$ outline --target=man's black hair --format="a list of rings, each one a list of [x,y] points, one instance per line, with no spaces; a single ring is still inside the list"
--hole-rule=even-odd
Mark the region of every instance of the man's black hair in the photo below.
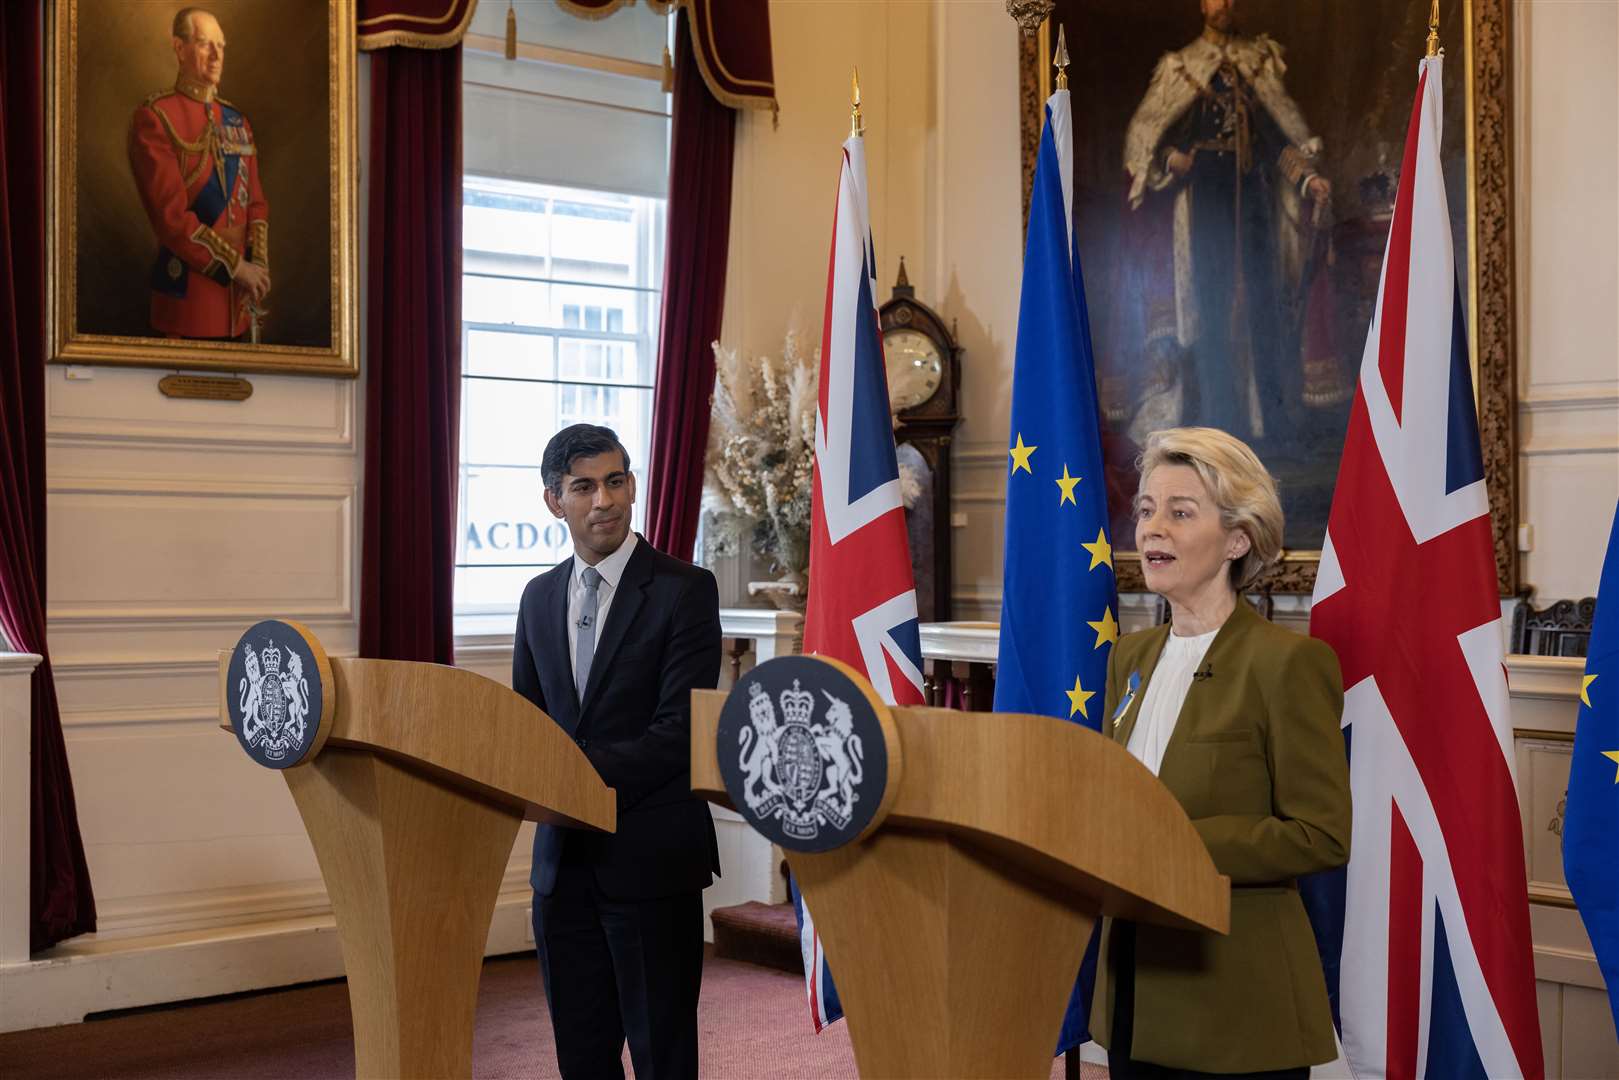
[[[546,489],[559,499],[562,493],[563,477],[569,473],[575,459],[617,451],[622,457],[624,471],[630,470],[630,456],[614,431],[609,427],[580,423],[562,429],[550,439],[543,453],[541,467],[542,481]]]

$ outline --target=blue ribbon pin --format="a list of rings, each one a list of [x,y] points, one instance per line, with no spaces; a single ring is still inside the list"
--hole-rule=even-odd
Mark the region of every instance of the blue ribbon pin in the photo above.
[[[1139,689],[1141,681],[1139,670],[1130,673],[1127,682],[1127,692],[1121,699],[1112,717],[1112,724],[1116,728],[1125,712],[1129,709]]]

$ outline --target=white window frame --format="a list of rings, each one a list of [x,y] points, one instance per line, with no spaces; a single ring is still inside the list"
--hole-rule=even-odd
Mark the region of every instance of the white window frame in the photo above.
[[[621,389],[655,394],[655,373],[663,287],[661,269],[666,239],[667,200],[637,195],[652,201],[651,212],[641,214],[635,251],[645,285],[594,282],[551,276],[552,250],[540,256],[473,252],[463,247],[462,277],[530,281],[554,286],[576,286],[631,294],[631,304],[647,301],[648,318],[638,319],[638,333],[584,329],[586,302],[565,303],[578,311],[580,327],[565,326],[565,315],[554,325],[462,320],[460,341],[463,361],[462,387],[474,382],[510,382]],[[470,373],[467,369],[471,334],[481,331],[551,337],[554,361],[552,378],[535,379]],[[561,351],[563,340],[631,344],[651,361],[653,376],[645,382],[563,376]],[[521,591],[502,604],[454,604],[454,630],[457,640],[476,645],[478,639],[511,639]],[[532,470],[536,505],[541,503],[541,463],[473,462],[464,459],[459,462],[456,537],[456,571],[467,565],[490,565],[462,561],[466,519],[467,469],[479,467]],[[582,199],[612,192],[563,187],[543,181],[533,183],[551,191],[576,191]],[[537,575],[557,563],[499,563],[496,565],[529,567]],[[645,454],[630,463],[644,489]],[[470,175],[463,180],[466,187],[476,187],[479,182],[496,179]],[[637,528],[644,513],[644,490],[636,504]],[[547,217],[554,226],[555,212],[548,206]],[[599,321],[605,326],[609,318],[603,309]],[[463,409],[462,424],[468,423]],[[538,196],[554,200],[556,195]]]

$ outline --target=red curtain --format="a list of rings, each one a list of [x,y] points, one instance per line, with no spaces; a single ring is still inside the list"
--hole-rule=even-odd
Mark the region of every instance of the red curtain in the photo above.
[[[768,0],[647,0],[647,7],[661,16],[678,7],[690,18],[695,59],[713,97],[732,108],[776,108]],[[635,0],[556,0],[561,9],[586,19],[600,19],[633,4]],[[428,0],[365,0],[364,6],[424,3]]]
[[[44,131],[41,4],[26,2],[0,5],[0,254],[0,418],[0,629],[14,648],[48,657],[33,675],[31,723],[31,950],[40,951],[68,937],[96,930],[96,911],[81,835],[46,642],[45,342]]]
[[[664,290],[651,441],[647,535],[654,547],[683,559],[691,559],[697,531],[715,368],[712,343],[719,336],[723,308],[731,200],[735,112],[712,95],[697,66],[688,11],[678,17],[673,96],[673,117]]]
[[[476,0],[358,0],[356,23],[358,46],[363,51],[395,46],[434,49],[444,48],[461,42],[476,9]]]
[[[387,47],[373,52],[371,133],[369,155],[365,475],[360,634],[362,657],[453,663],[453,596],[461,359],[461,46],[442,48]]]

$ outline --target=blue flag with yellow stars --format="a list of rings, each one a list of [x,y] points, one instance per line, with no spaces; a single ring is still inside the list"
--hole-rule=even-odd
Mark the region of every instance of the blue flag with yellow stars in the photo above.
[[[1617,511],[1599,583],[1593,626],[1580,692],[1580,701],[1566,801],[1562,840],[1565,876],[1589,936],[1606,984],[1616,1023],[1619,1027],[1619,515]]]
[[[1015,357],[1005,521],[1005,562],[994,710],[1065,718],[1099,731],[1104,711],[1104,691],[1109,653],[1118,636],[1117,599],[1104,489],[1098,403],[1089,323],[1073,226],[1072,142],[1069,92],[1059,88],[1048,100],[1031,199]],[[1084,959],[1056,1049],[1063,1051],[1085,1041],[1096,950],[1094,939]]]

